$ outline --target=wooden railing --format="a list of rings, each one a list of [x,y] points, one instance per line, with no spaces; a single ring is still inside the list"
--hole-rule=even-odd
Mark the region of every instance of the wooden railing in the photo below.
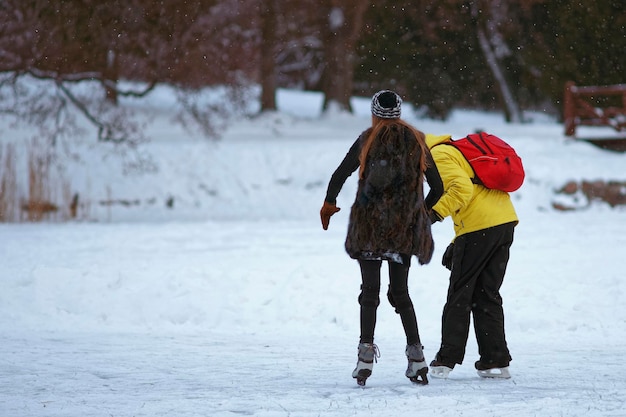
[[[626,84],[622,84],[602,86],[577,86],[572,82],[568,82],[565,87],[564,102],[564,117],[565,135],[570,136],[575,136],[577,126],[608,126],[620,132],[626,129]],[[621,107],[614,106],[609,105],[604,107],[599,106],[598,101],[610,102],[611,98],[616,96],[621,96]],[[616,104],[614,98],[612,104]]]

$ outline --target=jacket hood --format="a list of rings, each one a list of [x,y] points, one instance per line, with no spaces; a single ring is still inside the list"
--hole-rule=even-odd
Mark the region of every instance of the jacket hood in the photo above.
[[[451,135],[440,135],[426,134],[425,137],[428,148],[431,149],[435,146],[440,144],[451,140]]]

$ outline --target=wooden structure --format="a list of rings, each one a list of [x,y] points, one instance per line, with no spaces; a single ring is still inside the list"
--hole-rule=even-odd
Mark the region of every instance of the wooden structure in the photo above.
[[[619,132],[626,131],[626,84],[622,84],[603,86],[577,86],[572,82],[566,83],[564,98],[564,114],[565,136],[575,136],[576,132],[576,127],[581,125],[590,126],[608,126]],[[616,96],[621,98],[621,106],[610,105],[603,107],[599,106],[604,102],[616,104]]]

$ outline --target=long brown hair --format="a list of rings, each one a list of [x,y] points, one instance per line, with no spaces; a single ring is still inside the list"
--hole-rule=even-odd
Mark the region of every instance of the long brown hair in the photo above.
[[[391,127],[396,124],[404,127],[410,131],[420,147],[420,166],[423,171],[427,168],[426,156],[428,149],[425,140],[425,134],[401,119],[384,119],[373,116],[373,126],[369,129],[369,133],[363,144],[359,158],[360,163],[359,176],[362,180],[366,164],[366,160],[370,150],[375,140],[382,140],[391,134]]]

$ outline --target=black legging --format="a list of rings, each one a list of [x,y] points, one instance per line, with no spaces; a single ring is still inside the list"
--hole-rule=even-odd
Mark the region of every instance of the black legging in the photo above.
[[[359,260],[362,278],[361,292],[359,296],[361,333],[360,338],[360,343],[373,343],[377,308],[380,303],[381,269],[382,260]],[[395,308],[396,312],[400,315],[408,344],[420,343],[417,322],[413,304],[409,295],[407,286],[409,267],[408,263],[404,264],[388,261],[389,273],[389,300]]]

